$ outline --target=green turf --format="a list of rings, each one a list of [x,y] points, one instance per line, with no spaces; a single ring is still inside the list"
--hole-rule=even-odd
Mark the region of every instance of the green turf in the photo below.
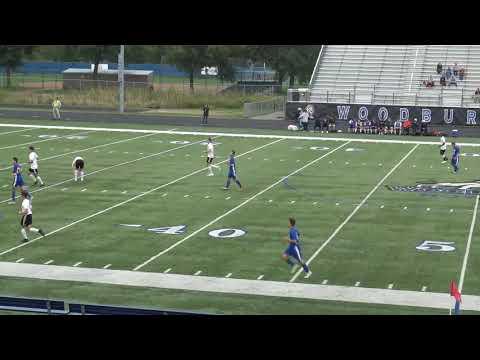
[[[161,134],[125,141],[145,134],[91,131],[72,139],[60,136],[77,135],[82,131],[51,129],[35,129],[9,136],[1,134],[15,128],[0,128],[0,226],[0,252],[15,247],[20,242],[18,205],[7,205],[10,179],[10,158],[16,155],[25,163],[27,142],[35,144],[40,155],[40,173],[50,188],[33,189],[34,224],[54,234],[0,256],[0,261],[16,262],[21,257],[25,263],[41,264],[52,259],[54,265],[71,266],[80,261],[83,267],[100,268],[111,263],[111,269],[131,270],[168,247],[172,249],[143,267],[142,271],[161,272],[170,267],[171,273],[191,275],[200,270],[203,276],[222,277],[232,272],[232,278],[255,279],[262,274],[265,280],[288,281],[292,276],[280,256],[285,247],[288,217],[295,216],[301,231],[304,257],[309,259],[374,187],[414,148],[414,144],[387,144],[352,142],[321,159],[323,155],[348,141],[315,141],[309,140],[217,137],[216,163],[225,161],[231,149],[237,150],[239,178],[245,186],[241,192],[234,184],[229,191],[222,190],[227,169],[224,163],[214,177],[206,177],[204,146],[195,142],[204,141],[207,136]],[[362,287],[385,288],[392,283],[395,289],[419,291],[424,287],[433,292],[447,292],[450,280],[459,280],[475,199],[466,197],[426,196],[416,193],[392,192],[384,185],[414,185],[418,182],[460,182],[478,180],[478,157],[461,157],[461,173],[453,175],[448,164],[441,164],[437,146],[420,145],[398,167],[312,261],[313,276],[308,279],[298,278],[296,282],[352,286],[359,281]],[[289,313],[289,303],[299,304],[295,313],[439,313],[436,310],[270,298],[271,304],[261,297],[131,288],[124,297],[118,296],[121,287],[80,284],[61,286],[62,282],[42,281],[44,286],[31,286],[32,282],[5,280],[4,292],[27,296],[65,296],[73,300],[151,306],[154,298],[172,298],[161,302],[163,307],[227,313]],[[464,287],[466,294],[480,294],[480,282],[476,269],[479,262],[478,231],[475,227]],[[450,253],[430,253],[418,251],[415,247],[425,240],[454,242],[456,250]],[[88,177],[84,183],[71,182],[71,161],[77,153],[86,159]],[[209,231],[224,228],[237,228],[247,231],[244,237],[219,239],[209,236]],[[182,235],[157,234],[146,229],[187,224],[187,232]],[[173,127],[117,124],[111,128],[167,129]],[[87,292],[99,288],[106,289],[101,296],[88,297]],[[288,186],[279,180],[302,167],[306,167],[288,179]],[[125,228],[118,224],[142,224],[144,228]],[[461,152],[480,152],[476,147],[463,147]],[[107,125],[85,122],[88,127]],[[41,135],[57,135],[48,141]],[[183,238],[195,232],[195,235],[180,243]],[[51,293],[41,289],[52,286]],[[189,141],[183,145],[172,141]],[[50,121],[41,124],[60,124]]]

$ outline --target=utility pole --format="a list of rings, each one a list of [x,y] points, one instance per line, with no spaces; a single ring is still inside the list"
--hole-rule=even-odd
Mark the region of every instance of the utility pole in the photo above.
[[[122,113],[124,112],[124,104],[125,100],[124,91],[124,45],[120,45],[120,52],[118,56],[118,72],[119,94],[119,112]]]

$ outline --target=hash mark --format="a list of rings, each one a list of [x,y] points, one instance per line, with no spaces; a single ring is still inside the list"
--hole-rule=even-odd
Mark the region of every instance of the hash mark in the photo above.
[[[171,270],[171,268],[169,268],[165,270],[164,273],[169,273]]]
[[[16,263],[19,263],[23,261],[24,259],[25,258],[21,258],[17,260]]]
[[[225,277],[227,278],[231,277],[232,273],[228,273]]]
[[[50,260],[46,262],[45,261],[44,265],[48,265],[54,262],[54,260]]]
[[[111,264],[108,264],[104,266],[103,269],[107,269],[112,266],[111,265]]]
[[[77,267],[83,263],[81,262],[77,262],[77,263],[73,265],[73,267]]]
[[[258,280],[262,280],[264,276],[265,275],[261,275],[256,279]]]
[[[195,276],[197,276],[201,274],[203,272],[201,270],[197,271],[194,275]]]

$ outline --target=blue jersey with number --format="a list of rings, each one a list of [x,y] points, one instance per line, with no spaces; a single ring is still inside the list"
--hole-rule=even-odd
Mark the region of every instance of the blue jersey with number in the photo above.
[[[24,185],[24,182],[21,173],[21,165],[17,163],[14,163],[13,168],[13,186],[16,187],[20,187]]]
[[[231,177],[235,177],[237,176],[236,171],[236,164],[235,159],[233,155],[231,155],[229,161],[229,172],[228,176]]]
[[[458,158],[460,154],[460,147],[457,145],[455,145],[453,149],[453,153],[452,158]]]

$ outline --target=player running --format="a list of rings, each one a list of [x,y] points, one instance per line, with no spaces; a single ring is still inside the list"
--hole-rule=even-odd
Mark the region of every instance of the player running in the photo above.
[[[78,157],[75,157],[72,163],[72,167],[74,170],[74,179],[76,183],[78,180],[78,176],[79,174],[82,182],[84,181],[84,169],[85,163],[82,157],[76,156]]]
[[[13,166],[12,175],[13,179],[12,186],[12,195],[11,200],[8,204],[15,204],[16,187],[17,188],[19,188],[23,190],[24,185],[24,181],[22,176],[21,174],[21,170],[22,166],[18,162],[18,158],[14,156],[13,161]]]
[[[43,236],[46,234],[40,229],[32,227],[33,222],[32,213],[32,208],[31,201],[29,197],[28,191],[22,190],[21,194],[23,199],[19,213],[22,217],[21,218],[21,233],[23,237],[23,242],[28,242],[29,240],[27,234],[27,230],[30,232],[38,233]]]
[[[208,176],[214,176],[214,174],[212,170],[212,167],[214,167],[218,169],[220,169],[218,166],[214,165],[213,166],[214,154],[214,145],[211,138],[209,136],[207,146],[207,164],[209,172],[207,175]]]
[[[296,270],[299,264],[302,266],[305,273],[305,278],[311,277],[312,273],[307,264],[303,262],[301,252],[299,241],[300,241],[300,234],[296,227],[295,228],[296,220],[293,218],[289,218],[289,236],[286,240],[289,245],[282,255],[282,257],[287,263],[291,268],[292,275]],[[297,264],[296,264],[289,258],[292,258],[296,260]]]
[[[237,178],[236,167],[235,156],[235,152],[233,149],[229,159],[229,169],[227,182],[224,188],[224,190],[228,190],[229,188],[231,179],[233,179],[235,182],[239,187],[241,190],[242,186],[238,179]]]
[[[38,155],[35,151],[33,146],[29,147],[30,152],[28,156],[29,160],[27,161],[30,163],[29,174],[30,177],[34,177],[35,179],[33,186],[37,185],[38,182],[40,182],[40,186],[44,186],[44,184],[40,176],[39,177],[38,164]]]
[[[453,167],[454,173],[458,173],[459,167],[460,149],[460,147],[454,142],[452,142],[453,153],[452,156],[451,163]]]
[[[440,141],[441,145],[440,146],[440,154],[443,158],[442,164],[443,163],[447,162],[448,159],[445,153],[447,148],[446,141],[445,137],[442,134]]]

